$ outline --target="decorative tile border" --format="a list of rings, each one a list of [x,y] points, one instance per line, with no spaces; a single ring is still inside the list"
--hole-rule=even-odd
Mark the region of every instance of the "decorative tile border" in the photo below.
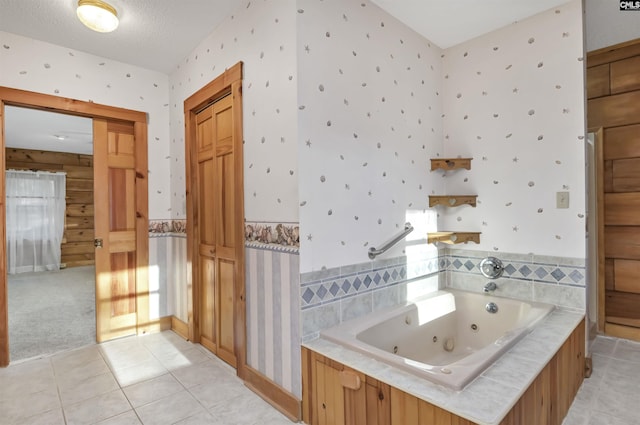
[[[446,266],[445,259],[435,257],[413,263],[406,264],[406,256],[391,260],[386,260],[379,263],[374,262],[328,269],[317,272],[312,272],[301,274],[301,306],[302,310],[339,301],[379,289],[396,285],[417,277],[431,275],[437,273]]]
[[[503,261],[504,270],[503,278],[539,283],[569,286],[585,287],[587,274],[584,259],[528,255],[506,254],[499,255],[491,254]],[[483,258],[475,254],[469,255],[468,251],[457,252],[456,250],[446,250],[446,270],[454,272],[481,275],[479,265]],[[477,253],[482,256],[482,251]]]

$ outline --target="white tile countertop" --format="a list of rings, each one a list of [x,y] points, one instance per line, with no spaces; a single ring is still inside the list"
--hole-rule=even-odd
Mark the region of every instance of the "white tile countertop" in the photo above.
[[[307,348],[396,388],[480,425],[498,425],[508,413],[578,325],[584,318],[584,313],[562,309],[556,309],[537,325],[531,333],[526,336],[461,391],[455,391],[433,383],[322,338],[316,339],[303,344]]]

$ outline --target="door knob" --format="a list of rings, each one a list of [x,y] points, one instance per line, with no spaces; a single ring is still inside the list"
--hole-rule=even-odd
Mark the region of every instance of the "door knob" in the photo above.
[[[103,246],[103,240],[101,238],[98,238],[94,239],[94,247],[97,248],[102,248]]]

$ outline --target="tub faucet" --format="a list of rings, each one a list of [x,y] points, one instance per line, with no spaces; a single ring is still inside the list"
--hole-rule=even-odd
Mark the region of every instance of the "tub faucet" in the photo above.
[[[483,286],[483,292],[487,293],[495,291],[497,288],[497,284],[496,286],[495,282],[489,282]]]

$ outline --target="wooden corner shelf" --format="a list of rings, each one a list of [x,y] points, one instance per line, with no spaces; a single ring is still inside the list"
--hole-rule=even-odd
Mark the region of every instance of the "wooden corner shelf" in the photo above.
[[[459,169],[463,168],[467,170],[471,170],[471,162],[473,158],[431,158],[431,172],[438,169],[449,170]]]
[[[444,231],[442,232],[433,232],[427,234],[429,244],[437,242],[440,242],[448,244],[458,244],[463,243],[474,242],[478,244],[480,243],[480,236],[481,232],[460,232]]]
[[[469,205],[476,208],[477,199],[477,195],[447,195],[441,196],[429,195],[429,207],[437,206],[440,205],[448,207],[455,207],[463,205]]]

